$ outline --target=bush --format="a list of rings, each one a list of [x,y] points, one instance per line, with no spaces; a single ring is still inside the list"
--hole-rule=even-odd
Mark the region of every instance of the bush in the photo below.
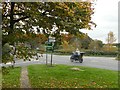
[[[116,59],[120,61],[120,52],[119,54],[118,52],[117,57]]]
[[[119,52],[115,52],[101,51],[97,51],[85,50],[84,53],[85,51],[85,56],[103,56],[116,57],[118,53]],[[68,50],[64,51],[66,50],[55,50],[54,52],[55,54],[64,55],[71,55],[72,53],[72,51]],[[119,54],[119,56],[120,56],[120,55]]]
[[[65,55],[69,55],[73,52],[70,50],[55,50],[54,53],[56,54]]]
[[[9,73],[10,69],[14,69],[13,68],[12,66],[6,67],[3,66],[2,69],[2,74],[4,75]]]
[[[113,52],[103,51],[105,52],[101,51],[95,51],[97,52],[93,51],[85,51],[85,55],[90,56],[107,56],[116,57],[118,53],[119,52]]]

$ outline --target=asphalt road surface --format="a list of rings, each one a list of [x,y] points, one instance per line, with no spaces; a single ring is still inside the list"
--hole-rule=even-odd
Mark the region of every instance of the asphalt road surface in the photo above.
[[[79,66],[83,66],[92,67],[105,69],[112,70],[116,70],[116,71],[118,70],[118,66],[120,66],[120,63],[116,60],[114,59],[116,58],[110,57],[92,57],[84,56],[83,59],[83,63],[80,63],[76,61],[77,62],[71,62],[70,60],[70,56],[53,55],[53,60],[52,58],[53,64],[63,64],[68,65]],[[40,57],[37,61],[35,58],[31,59],[31,61],[16,60],[15,66],[24,66],[34,64],[45,64],[46,62],[46,56],[44,53],[43,57]],[[48,60],[48,64],[50,64],[51,60],[51,55],[47,55]],[[7,66],[11,65],[11,63],[7,63]],[[3,65],[4,67],[4,64],[0,65],[2,66]]]

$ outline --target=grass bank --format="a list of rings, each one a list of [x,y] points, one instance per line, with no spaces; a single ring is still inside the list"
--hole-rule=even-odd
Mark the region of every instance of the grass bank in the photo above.
[[[118,72],[116,71],[107,70],[94,68],[91,68],[79,66],[75,66],[59,65],[55,65],[52,67],[51,67],[44,65],[30,65],[29,67],[28,65],[28,70],[29,74],[30,82],[33,88],[118,88]],[[72,70],[70,69],[74,67],[81,69],[77,71],[76,70]]]
[[[10,67],[6,67],[8,68],[3,68],[2,71],[2,88],[20,88],[20,78],[21,68],[19,67],[12,68]]]

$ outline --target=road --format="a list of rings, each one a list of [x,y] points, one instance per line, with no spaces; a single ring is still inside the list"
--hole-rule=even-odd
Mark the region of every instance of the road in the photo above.
[[[53,64],[63,64],[68,65],[79,66],[83,66],[92,67],[105,69],[112,70],[116,70],[117,72],[118,68],[118,65],[119,67],[118,63],[117,59],[116,61],[115,58],[111,57],[92,57],[84,56],[83,59],[83,63],[80,63],[76,61],[77,62],[70,62],[70,56],[53,55]],[[40,57],[39,60],[33,59],[30,60],[32,61],[24,61],[23,63],[23,60],[16,60],[15,66],[24,66],[34,64],[45,64],[46,62],[46,56],[44,53],[43,57]],[[51,55],[48,55],[48,63],[50,64],[51,59]],[[10,65],[10,63],[6,64],[9,65]]]

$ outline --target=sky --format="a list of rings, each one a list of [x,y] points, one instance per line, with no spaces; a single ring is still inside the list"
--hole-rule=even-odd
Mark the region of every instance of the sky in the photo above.
[[[89,36],[93,39],[95,39],[103,41],[103,43],[106,43],[107,35],[111,30],[113,33],[114,33],[117,40],[116,42],[118,42],[118,3],[120,0],[97,0],[96,3],[95,8],[95,12],[93,16],[92,21],[94,21],[97,25],[97,27],[95,28],[92,29],[94,30],[81,30],[82,32],[87,33],[88,33]]]

